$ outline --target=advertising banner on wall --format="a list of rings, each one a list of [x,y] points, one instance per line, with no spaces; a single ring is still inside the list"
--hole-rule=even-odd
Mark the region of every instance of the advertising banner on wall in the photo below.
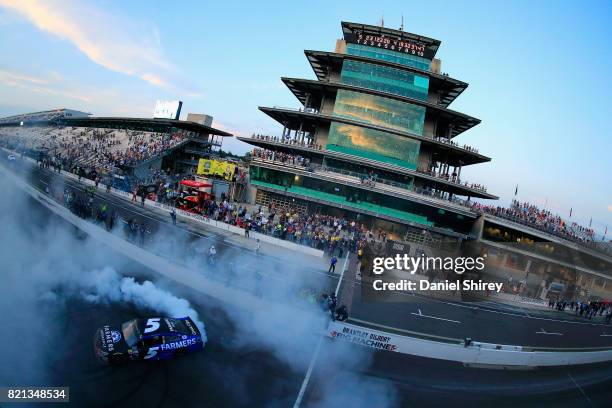
[[[399,337],[380,332],[338,322],[333,322],[329,324],[328,333],[329,337],[336,339],[340,339],[364,346],[387,351],[401,352],[400,347],[401,340]]]
[[[236,168],[235,164],[224,161],[220,161],[212,159],[200,159],[198,164],[197,175],[218,176],[228,181],[232,181]]]

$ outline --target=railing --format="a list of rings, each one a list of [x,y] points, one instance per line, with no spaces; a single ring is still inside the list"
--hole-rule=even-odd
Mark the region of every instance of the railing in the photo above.
[[[471,146],[465,144],[462,146],[455,142],[446,138],[442,137],[434,137],[429,139],[439,143],[445,144],[471,153],[479,154],[479,150]],[[319,114],[320,110],[312,108],[299,108],[279,106],[273,106],[274,109],[278,109],[315,114]],[[338,115],[331,111],[329,114],[331,116],[335,116],[339,118],[345,118],[342,116]],[[419,135],[413,135],[426,140],[430,138],[425,136]]]
[[[268,141],[270,142],[288,145],[289,146],[296,146],[301,148],[305,148],[317,151],[323,150],[322,146],[315,143],[310,142],[306,141],[305,142],[294,140],[294,139],[278,137],[274,136],[266,135],[253,134],[250,138],[256,140]]]
[[[372,183],[372,187],[374,187],[375,183],[379,183],[408,190],[412,191],[413,189],[411,184],[401,183],[378,177],[369,177],[363,173],[356,172],[332,167],[324,166],[314,166],[319,170],[327,172],[332,172],[350,176],[358,178],[362,184],[367,184],[370,180]]]
[[[478,184],[470,183],[466,181],[462,182],[459,177],[452,178],[454,177],[451,175],[441,173],[437,173],[430,171],[426,171],[418,169],[415,171],[420,174],[426,175],[432,177],[455,184],[462,187],[477,191],[483,193],[487,193],[487,188]]]
[[[185,153],[191,153],[199,155],[206,156],[211,154],[211,151],[209,150],[195,148],[191,148],[187,147],[189,148],[185,148]]]
[[[258,157],[252,157],[252,160],[263,163],[268,163],[277,165],[290,166],[303,171],[310,171],[314,173],[331,173],[340,174],[355,178],[357,180],[347,180],[357,184],[361,184],[369,187],[404,194],[414,194],[426,197],[448,205],[454,204],[463,207],[463,210],[472,211],[471,202],[454,197],[450,199],[443,198],[427,189],[418,188],[414,188],[410,185],[380,178],[376,178],[372,180],[365,178],[363,174],[335,168],[310,164],[307,166],[275,160],[270,160]],[[391,187],[393,188],[382,188],[381,185]]]
[[[458,143],[454,142],[453,141],[446,138],[440,137],[435,137],[433,140],[437,142],[450,145],[450,146],[465,150],[474,153],[479,154],[479,150],[471,146],[467,145],[460,146]]]
[[[291,139],[285,139],[281,137],[266,135],[257,135],[251,135],[251,139],[258,140],[267,141],[280,144],[284,144],[290,146],[294,146],[315,151],[326,151],[322,146],[315,143],[302,142]],[[461,187],[466,188],[480,192],[485,193],[487,192],[487,188],[476,184],[470,183],[466,181],[462,182],[459,178],[453,179],[451,175],[447,175],[433,172],[425,171],[417,169],[417,173],[426,175],[455,184]]]
[[[320,111],[318,109],[312,108],[305,108],[301,107],[299,108],[291,107],[277,106],[273,106],[274,109],[291,110],[289,111],[303,112],[307,113],[318,114]]]

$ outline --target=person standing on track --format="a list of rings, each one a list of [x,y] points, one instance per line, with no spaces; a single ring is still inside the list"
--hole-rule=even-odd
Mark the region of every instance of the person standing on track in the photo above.
[[[235,278],[236,274],[236,269],[234,261],[230,261],[228,267],[228,269],[226,277],[225,286],[229,286],[233,279]]]
[[[172,208],[171,213],[170,211],[170,215],[174,226],[175,225],[176,227],[176,212],[175,208]]]
[[[255,250],[255,255],[258,256],[260,251],[261,245],[260,246],[260,241],[261,240],[257,239],[255,248],[254,252]]]
[[[332,256],[332,257],[330,260],[330,265],[328,271],[328,273],[334,273],[335,275],[335,267],[337,263],[338,259],[337,260],[336,256]]]
[[[255,271],[255,283],[254,292],[257,297],[262,297],[263,293],[262,292],[262,282],[264,277],[261,268],[256,268]]]
[[[335,313],[336,313],[337,302],[337,298],[335,294],[333,293],[332,292],[328,298],[328,307],[331,317],[332,321],[335,321],[336,317]]]
[[[117,220],[118,216],[118,214],[116,210],[113,210],[109,218],[109,226],[108,228],[110,232],[113,228],[116,220]]]
[[[336,320],[340,321],[344,321],[348,319],[348,313],[347,308],[345,305],[341,305],[336,311]]]
[[[210,265],[214,265],[217,251],[214,245],[211,245],[210,249],[209,247],[209,255],[208,253],[209,259],[208,257]]]
[[[145,240],[146,227],[144,223],[145,222],[142,222],[139,227],[140,247],[144,246]]]

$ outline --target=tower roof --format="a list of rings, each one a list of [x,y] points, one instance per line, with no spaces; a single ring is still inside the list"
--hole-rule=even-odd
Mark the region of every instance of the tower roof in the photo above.
[[[358,23],[342,22],[343,35],[346,42],[382,48],[394,51],[401,52],[425,58],[430,60],[433,59],[441,43],[440,41],[427,37],[399,30],[392,29],[380,26],[376,26]]]

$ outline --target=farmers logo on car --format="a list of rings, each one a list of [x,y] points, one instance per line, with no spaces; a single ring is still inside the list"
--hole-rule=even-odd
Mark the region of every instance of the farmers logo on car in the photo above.
[[[117,331],[113,331],[115,330],[111,331],[111,336],[113,343],[116,343],[120,341],[121,339],[121,334]]]
[[[161,344],[160,348],[162,349],[160,350],[168,350],[181,348],[190,346],[196,343],[196,339],[187,339],[189,340],[184,340],[176,342],[174,342],[166,344]]]

